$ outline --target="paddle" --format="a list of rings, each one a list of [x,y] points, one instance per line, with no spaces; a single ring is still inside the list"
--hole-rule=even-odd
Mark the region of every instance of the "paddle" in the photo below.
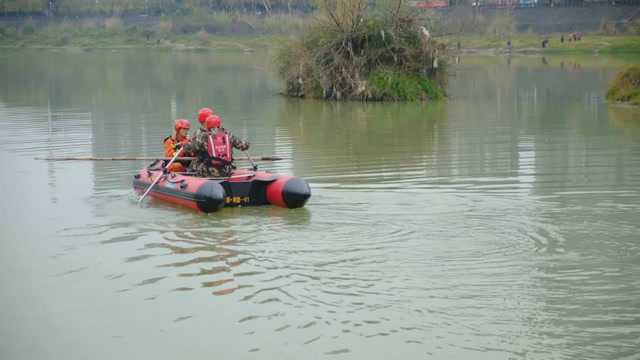
[[[173,158],[167,157],[100,157],[83,156],[79,157],[35,157],[34,160],[57,161],[135,161],[139,160],[142,161],[165,160],[170,160]],[[275,161],[284,160],[284,158],[276,156],[265,156],[261,157],[255,158],[250,158],[249,161]],[[175,161],[187,161],[194,160],[196,157],[178,157]],[[246,160],[244,159],[236,159],[239,160]]]
[[[164,177],[167,170],[173,163],[178,157],[181,152],[182,152],[183,148],[180,148],[169,162],[169,163],[162,167],[162,170],[163,174],[159,174],[142,196],[138,201],[139,205],[160,179],[162,177]]]
[[[258,170],[258,166],[255,164],[248,151],[249,150],[244,150],[242,151],[246,154],[247,158],[251,164],[254,171],[256,171]]]

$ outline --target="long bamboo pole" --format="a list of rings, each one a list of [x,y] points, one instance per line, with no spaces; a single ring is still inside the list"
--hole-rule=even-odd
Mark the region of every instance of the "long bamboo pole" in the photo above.
[[[35,157],[34,160],[57,161],[136,161],[171,160],[171,157],[104,157],[82,156],[77,157]],[[233,160],[236,161],[248,160],[251,161],[274,161],[283,160],[283,157],[273,156],[263,156],[263,157],[244,159],[241,158]],[[187,161],[194,160],[196,157],[178,157],[175,161]]]

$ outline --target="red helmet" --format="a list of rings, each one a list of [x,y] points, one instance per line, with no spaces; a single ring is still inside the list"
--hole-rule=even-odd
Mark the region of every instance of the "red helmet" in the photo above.
[[[174,125],[175,131],[178,132],[182,129],[189,129],[190,127],[190,123],[188,120],[184,119],[177,119],[179,120],[175,120]]]
[[[223,125],[222,124],[220,117],[216,115],[209,115],[206,120],[204,124],[205,128],[208,129],[215,128],[219,128]]]
[[[204,124],[208,116],[214,114],[213,110],[214,109],[205,107],[205,108],[200,109],[198,112],[198,121],[202,124]]]

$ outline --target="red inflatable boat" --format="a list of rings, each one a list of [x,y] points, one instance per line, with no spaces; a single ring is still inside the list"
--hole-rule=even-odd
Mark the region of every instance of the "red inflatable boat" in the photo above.
[[[162,177],[150,192],[149,196],[164,201],[184,206],[207,213],[216,211],[225,206],[241,206],[274,205],[286,208],[298,208],[304,206],[311,194],[308,184],[301,178],[283,175],[278,175],[263,171],[239,169],[235,170],[229,178],[201,178],[185,174],[175,173],[165,173],[160,169],[149,168],[140,170],[133,178],[133,189],[140,194],[144,193],[158,176]]]

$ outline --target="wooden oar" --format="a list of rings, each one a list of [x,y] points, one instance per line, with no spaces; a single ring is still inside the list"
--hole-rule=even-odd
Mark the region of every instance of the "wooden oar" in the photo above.
[[[167,157],[101,157],[82,156],[78,157],[35,157],[34,160],[59,161],[142,161],[165,160],[170,160],[173,158]],[[273,156],[262,156],[264,157],[252,158],[247,159],[250,161],[274,161],[283,160],[283,157]],[[185,161],[194,160],[196,157],[178,157],[175,161]],[[236,161],[244,160],[246,159],[236,159]]]
[[[253,160],[250,155],[247,149],[243,151],[246,155],[247,159],[251,164],[254,171],[257,171],[258,169],[258,167]]]
[[[166,176],[166,171],[176,160],[184,148],[180,148],[172,158],[166,165],[166,166],[162,167],[162,174],[159,174],[149,187],[138,201],[139,205],[142,202],[147,195],[161,178],[165,176]]]

